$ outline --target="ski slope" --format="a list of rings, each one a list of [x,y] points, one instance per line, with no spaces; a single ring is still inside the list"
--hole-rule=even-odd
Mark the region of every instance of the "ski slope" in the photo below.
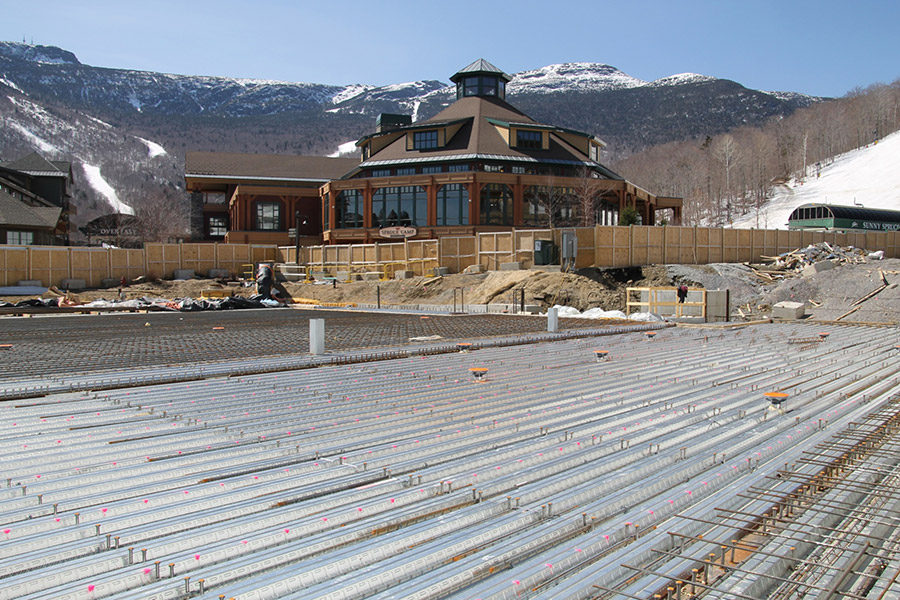
[[[895,132],[875,144],[838,156],[834,162],[822,168],[817,178],[814,164],[810,169],[811,176],[803,182],[792,180],[789,184],[777,186],[773,191],[773,198],[758,211],[752,211],[734,220],[731,227],[743,228],[787,229],[787,220],[794,208],[806,203],[825,203],[844,206],[861,205],[868,208],[879,208],[900,210],[900,132]]]

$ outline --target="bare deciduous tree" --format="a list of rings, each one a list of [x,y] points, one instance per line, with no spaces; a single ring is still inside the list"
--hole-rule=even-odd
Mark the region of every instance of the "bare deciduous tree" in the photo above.
[[[158,193],[146,198],[139,204],[135,214],[139,222],[139,234],[144,243],[153,242],[173,242],[189,237],[189,205],[186,198],[166,195],[162,193]]]

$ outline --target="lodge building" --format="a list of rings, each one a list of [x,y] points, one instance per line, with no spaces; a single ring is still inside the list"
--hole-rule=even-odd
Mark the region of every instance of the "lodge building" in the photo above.
[[[620,211],[633,206],[643,224],[655,225],[657,211],[669,211],[669,222],[680,223],[682,199],[658,197],[621,178],[598,161],[605,142],[589,134],[536,122],[506,101],[506,87],[510,77],[482,58],[450,77],[456,88],[456,101],[431,119],[414,124],[408,115],[381,114],[375,132],[359,140],[360,159],[295,157],[188,152],[186,159],[186,185],[198,207],[202,205],[204,239],[221,239],[228,242],[293,244],[287,229],[296,228],[302,243],[367,243],[380,240],[401,228],[405,236],[428,238],[524,228],[565,227],[617,224]]]

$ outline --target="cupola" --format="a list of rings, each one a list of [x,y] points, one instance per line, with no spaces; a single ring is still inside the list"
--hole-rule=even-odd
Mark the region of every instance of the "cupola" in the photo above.
[[[449,78],[456,86],[456,100],[471,96],[484,96],[496,97],[505,100],[506,84],[510,81],[510,77],[489,62],[483,59],[479,59],[465,67]]]

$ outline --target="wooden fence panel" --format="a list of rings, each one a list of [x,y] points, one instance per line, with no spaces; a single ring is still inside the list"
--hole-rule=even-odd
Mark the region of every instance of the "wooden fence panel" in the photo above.
[[[0,276],[0,285],[5,286],[15,286],[20,281],[30,279],[29,275],[28,264],[29,252],[25,247],[17,246],[0,246]],[[46,284],[50,285],[49,280],[42,280],[42,285]]]
[[[144,260],[144,252],[140,249],[117,249],[109,249],[109,261],[110,277],[116,279],[124,278],[128,281],[143,275],[146,271]]]
[[[476,240],[475,236],[455,236],[451,237],[442,237],[439,241],[439,254],[440,266],[447,267],[451,273],[460,273],[466,268],[477,263]]]
[[[217,268],[216,246],[211,244],[201,244],[189,243],[181,245],[181,269],[192,269],[196,274],[203,275],[207,275],[210,270]]]
[[[101,248],[70,248],[70,277],[76,279],[83,279],[87,287],[102,287],[102,280],[110,277],[109,253],[107,249]]]
[[[575,233],[577,244],[575,263],[575,268],[587,268],[593,266],[593,262],[595,254],[595,241],[594,228],[576,228]],[[534,243],[531,246],[532,264],[533,264]],[[535,233],[535,239],[540,239],[539,234]]]
[[[44,286],[60,286],[63,279],[78,276],[72,275],[71,266],[71,258],[69,248],[61,247],[32,247],[27,250],[28,257],[23,261],[27,266],[27,277],[21,277],[17,279],[40,280]],[[16,281],[11,284],[15,285]]]

